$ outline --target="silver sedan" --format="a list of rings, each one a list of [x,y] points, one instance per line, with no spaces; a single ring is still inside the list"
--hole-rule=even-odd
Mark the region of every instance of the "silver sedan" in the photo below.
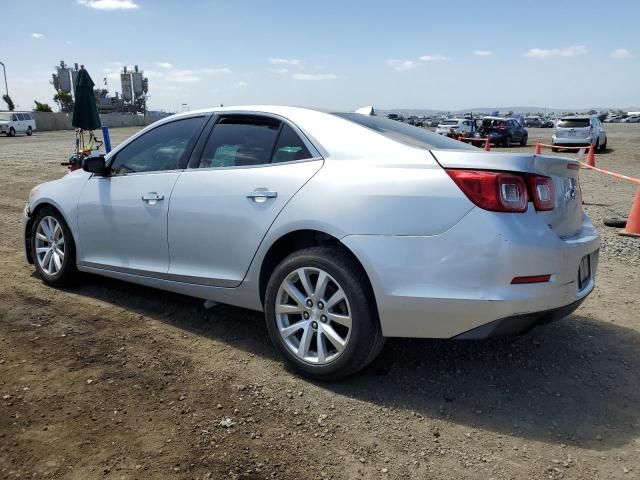
[[[524,153],[510,154],[487,152],[406,124],[356,113],[327,113],[301,108],[264,106],[212,109],[169,117],[142,130],[106,156],[87,158],[82,169],[33,189],[23,215],[25,254],[46,284],[57,286],[70,282],[78,270],[264,312],[270,338],[283,357],[305,375],[324,380],[336,379],[363,369],[380,351],[386,337],[476,338],[526,331],[539,323],[566,316],[593,290],[600,239],[582,209],[578,164],[575,160]]]

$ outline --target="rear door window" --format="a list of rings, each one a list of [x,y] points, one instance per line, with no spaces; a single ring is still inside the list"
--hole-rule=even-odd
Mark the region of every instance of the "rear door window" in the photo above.
[[[268,117],[238,115],[222,117],[215,126],[204,148],[199,168],[215,168],[245,166],[256,166],[270,163],[273,151],[280,132],[281,122]]]
[[[312,158],[312,156],[307,148],[301,139],[289,125],[283,123],[272,157],[272,163],[277,163],[301,160]]]

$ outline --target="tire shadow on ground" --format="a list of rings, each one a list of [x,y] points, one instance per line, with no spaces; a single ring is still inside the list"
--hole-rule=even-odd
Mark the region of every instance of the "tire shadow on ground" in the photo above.
[[[606,450],[625,445],[640,434],[640,334],[636,330],[574,314],[563,320],[536,328],[527,335],[470,341],[407,339],[389,339],[379,357],[367,368],[354,376],[337,383],[309,382],[335,394],[361,400],[381,407],[400,408],[429,418],[445,420],[467,426],[540,441]],[[202,336],[224,342],[233,347],[279,362],[280,357],[270,343],[261,313],[225,305],[205,311],[201,300],[91,275],[83,275],[83,285],[71,289],[76,294],[96,298]]]

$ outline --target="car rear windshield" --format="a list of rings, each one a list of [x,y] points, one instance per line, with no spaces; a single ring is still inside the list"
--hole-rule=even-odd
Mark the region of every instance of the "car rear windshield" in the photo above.
[[[562,128],[584,128],[590,126],[590,119],[562,119],[558,122],[557,127]]]
[[[413,147],[425,149],[470,149],[475,150],[475,147],[470,146],[458,141],[442,136],[421,128],[375,116],[369,116],[356,113],[333,113],[339,117],[348,120],[375,131],[392,140]]]

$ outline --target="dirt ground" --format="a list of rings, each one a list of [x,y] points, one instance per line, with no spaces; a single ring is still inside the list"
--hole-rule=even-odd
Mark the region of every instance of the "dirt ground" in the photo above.
[[[513,479],[532,478],[600,479],[640,478],[640,239],[624,239],[602,225],[602,216],[627,215],[636,187],[591,171],[580,172],[586,209],[604,237],[596,290],[573,316],[520,337],[470,342],[395,339],[388,341],[380,357],[365,371],[341,383],[323,384],[307,381],[286,370],[268,339],[262,317],[258,313],[221,305],[207,312],[198,300],[85,274],[77,287],[61,291],[44,286],[23,258],[18,223],[30,189],[38,183],[60,177],[66,170],[59,164],[73,147],[73,132],[36,133],[33,137],[0,138],[0,478],[138,479],[183,478],[317,479],[322,478],[440,479],[445,478]],[[599,166],[640,178],[640,125],[608,125],[610,151],[596,157]],[[530,129],[530,142],[550,139],[551,130]],[[114,145],[133,133],[134,129],[113,129]]]

